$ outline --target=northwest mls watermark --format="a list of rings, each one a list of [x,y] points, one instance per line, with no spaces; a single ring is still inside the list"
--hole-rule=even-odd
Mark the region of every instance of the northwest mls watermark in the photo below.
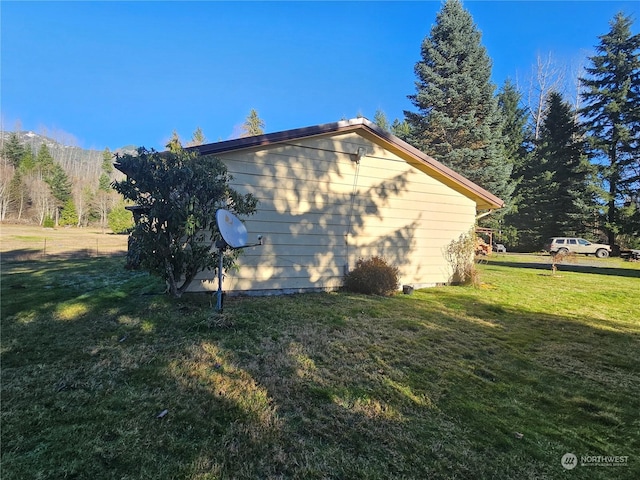
[[[572,470],[578,466],[585,467],[621,467],[628,466],[629,456],[603,455],[586,455],[578,457],[572,453],[566,453],[561,460],[562,467],[568,470]]]

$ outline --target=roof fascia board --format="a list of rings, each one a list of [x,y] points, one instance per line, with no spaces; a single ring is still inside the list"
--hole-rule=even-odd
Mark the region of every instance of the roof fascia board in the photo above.
[[[267,146],[310,137],[355,131],[361,131],[364,137],[378,144],[382,141],[385,147],[422,171],[426,167],[427,173],[449,186],[475,200],[479,209],[495,209],[504,207],[504,201],[448,167],[429,156],[392,134],[385,131],[372,122],[364,118],[357,118],[337,122],[254,136],[230,140],[193,147],[189,147],[188,150],[196,150],[202,155],[212,155],[247,149]]]

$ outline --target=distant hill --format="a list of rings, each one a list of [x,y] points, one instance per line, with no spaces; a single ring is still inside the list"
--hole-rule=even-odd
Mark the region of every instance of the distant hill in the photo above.
[[[22,131],[10,132],[4,131],[0,133],[0,142],[4,143],[14,132],[18,137],[22,144],[30,148],[35,155],[42,144],[46,144],[52,155],[55,160],[60,163],[69,171],[98,171],[102,162],[103,150],[84,149],[78,146],[66,145],[49,137],[29,131]],[[123,154],[136,152],[137,147],[129,145],[110,151],[113,153]]]
[[[32,131],[20,131],[14,132],[4,131],[0,133],[0,137],[4,142],[13,133],[17,134],[22,143],[31,146],[35,154],[41,144],[45,143],[52,152],[77,152],[75,156],[86,156],[90,157],[97,155],[102,156],[102,150],[84,149],[80,147],[64,144],[47,136],[35,133]],[[122,154],[129,153],[135,153],[138,147],[131,145],[127,145],[114,150],[110,148],[113,153],[118,153]]]

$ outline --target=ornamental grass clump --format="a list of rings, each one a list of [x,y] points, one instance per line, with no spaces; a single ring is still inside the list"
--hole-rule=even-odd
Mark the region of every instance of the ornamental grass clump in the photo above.
[[[399,272],[398,268],[389,265],[383,257],[375,256],[368,259],[359,259],[356,263],[355,268],[345,276],[344,285],[344,289],[350,292],[386,296],[390,296],[397,292],[399,285]]]

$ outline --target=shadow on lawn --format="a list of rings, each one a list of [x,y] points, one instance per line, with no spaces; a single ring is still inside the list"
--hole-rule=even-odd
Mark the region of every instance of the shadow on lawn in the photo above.
[[[106,257],[125,257],[127,252],[120,247],[103,247],[97,248],[93,246],[82,248],[74,246],[72,247],[42,249],[44,248],[23,248],[4,251],[1,254],[3,264],[8,263],[43,261],[73,260]]]
[[[613,444],[620,455],[627,454],[624,445],[636,445],[629,428],[639,408],[638,373],[630,371],[633,353],[639,350],[639,335],[595,327],[561,316],[504,308],[450,288],[387,299],[361,296],[319,294],[271,298],[229,298],[224,328],[212,323],[210,298],[194,295],[174,302],[163,296],[142,296],[146,279],[127,272],[118,280],[87,291],[82,280],[108,272],[110,264],[97,261],[72,268],[65,262],[15,274],[16,295],[27,295],[2,316],[3,469],[10,478],[71,476],[118,479],[138,471],[141,478],[363,478],[450,478],[453,473],[466,478],[551,477],[560,475],[560,456],[568,451],[608,454],[572,432],[587,423],[592,434]],[[575,478],[605,478],[605,469],[572,472]],[[515,430],[525,432],[524,440],[514,438]]]
[[[618,276],[625,277],[640,278],[640,269],[632,269],[586,265],[567,263],[557,263],[558,271],[582,273],[605,275]],[[491,265],[518,268],[546,270],[547,272],[551,272],[551,260],[547,263],[537,262],[507,262],[490,259],[486,262]]]

